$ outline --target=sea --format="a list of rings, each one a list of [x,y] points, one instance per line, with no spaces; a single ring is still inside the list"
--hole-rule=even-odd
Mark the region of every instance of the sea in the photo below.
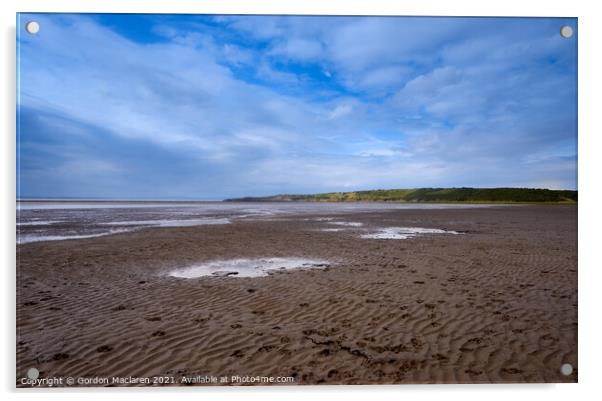
[[[220,202],[146,201],[21,200],[17,200],[16,227],[18,245],[42,241],[69,240],[98,237],[157,227],[178,227],[223,224],[227,224],[246,219],[268,219],[317,215],[325,219],[339,217],[346,214],[401,209],[449,209],[486,207],[491,205],[479,204],[434,204],[378,202],[329,203],[317,202]]]

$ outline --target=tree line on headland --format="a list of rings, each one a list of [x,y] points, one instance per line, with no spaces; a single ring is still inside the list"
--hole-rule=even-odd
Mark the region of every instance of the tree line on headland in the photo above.
[[[578,191],[568,190],[557,190],[530,188],[464,188],[428,188],[406,189],[386,189],[346,192],[334,192],[314,194],[286,194],[258,197],[247,197],[227,199],[224,201],[251,202],[286,201],[329,202],[368,202],[372,201],[389,202],[454,202],[477,203],[577,203]]]

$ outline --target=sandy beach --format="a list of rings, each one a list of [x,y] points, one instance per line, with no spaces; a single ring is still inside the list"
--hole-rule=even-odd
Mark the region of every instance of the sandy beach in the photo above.
[[[340,215],[336,218],[359,225],[333,225],[324,214],[251,219],[219,224],[179,227],[156,227],[94,238],[17,244],[16,378],[18,387],[29,368],[36,367],[42,377],[171,377],[179,384],[182,377],[213,376],[250,376],[293,377],[293,384],[359,384],[577,382],[577,205],[510,205],[481,208],[425,210],[388,210]],[[243,258],[286,258],[290,257],[323,260],[329,263],[314,269],[290,270],[261,277],[223,277],[177,278],[169,275],[173,270],[205,262]],[[422,235],[405,239],[362,238],[363,230],[372,227],[417,227],[459,232],[455,235]],[[568,377],[560,373],[563,362],[576,367]]]

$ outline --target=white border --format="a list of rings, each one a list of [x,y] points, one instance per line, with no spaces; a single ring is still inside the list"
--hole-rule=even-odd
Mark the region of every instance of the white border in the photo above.
[[[602,88],[599,73],[602,69],[600,54],[602,22],[593,2],[560,1],[528,2],[523,0],[489,1],[457,0],[425,0],[406,2],[395,0],[326,0],[320,1],[278,0],[171,0],[155,1],[117,0],[90,0],[86,1],[60,0],[49,1],[37,0],[3,0],[0,4],[2,9],[1,74],[3,92],[0,109],[4,126],[2,138],[1,211],[1,248],[4,291],[2,295],[4,323],[1,334],[2,358],[0,374],[1,388],[7,399],[29,399],[33,398],[66,400],[87,398],[104,400],[107,396],[119,400],[140,396],[153,400],[172,395],[185,399],[238,399],[263,400],[267,398],[294,400],[317,396],[355,400],[375,397],[379,399],[454,399],[469,400],[473,399],[506,400],[518,396],[544,397],[548,400],[582,399],[601,392],[596,385],[602,356],[596,341],[601,333],[598,306],[602,302],[596,297],[601,281],[599,258],[595,251],[599,241],[601,185],[600,113]],[[413,15],[488,16],[551,16],[579,18],[579,267],[579,384],[535,385],[442,385],[420,386],[347,386],[268,388],[166,389],[107,389],[97,393],[82,390],[49,392],[14,391],[15,304],[15,229],[15,16],[15,12],[83,12],[264,14]]]

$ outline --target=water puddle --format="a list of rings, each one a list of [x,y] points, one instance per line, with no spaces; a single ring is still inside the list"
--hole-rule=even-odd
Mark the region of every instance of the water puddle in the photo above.
[[[99,223],[103,225],[120,226],[147,226],[170,227],[185,227],[201,225],[229,224],[230,220],[226,218],[203,218],[199,219],[192,219],[170,220],[166,219],[158,220],[119,221]]]
[[[327,224],[330,224],[343,226],[352,227],[359,227],[363,226],[363,223],[359,222],[355,222],[337,221],[332,221]]]
[[[288,270],[296,269],[325,268],[331,265],[328,261],[299,258],[258,258],[256,259],[236,259],[212,261],[198,265],[172,271],[168,276],[180,278],[217,277],[261,277]]]
[[[455,231],[448,231],[440,229],[413,227],[389,227],[380,229],[375,232],[361,235],[361,238],[370,239],[406,239],[429,234],[461,234]]]
[[[19,235],[17,238],[17,244],[23,244],[35,242],[50,241],[71,240],[93,238],[122,233],[128,232],[131,230],[123,229],[114,229],[107,232],[93,234],[73,235]]]

